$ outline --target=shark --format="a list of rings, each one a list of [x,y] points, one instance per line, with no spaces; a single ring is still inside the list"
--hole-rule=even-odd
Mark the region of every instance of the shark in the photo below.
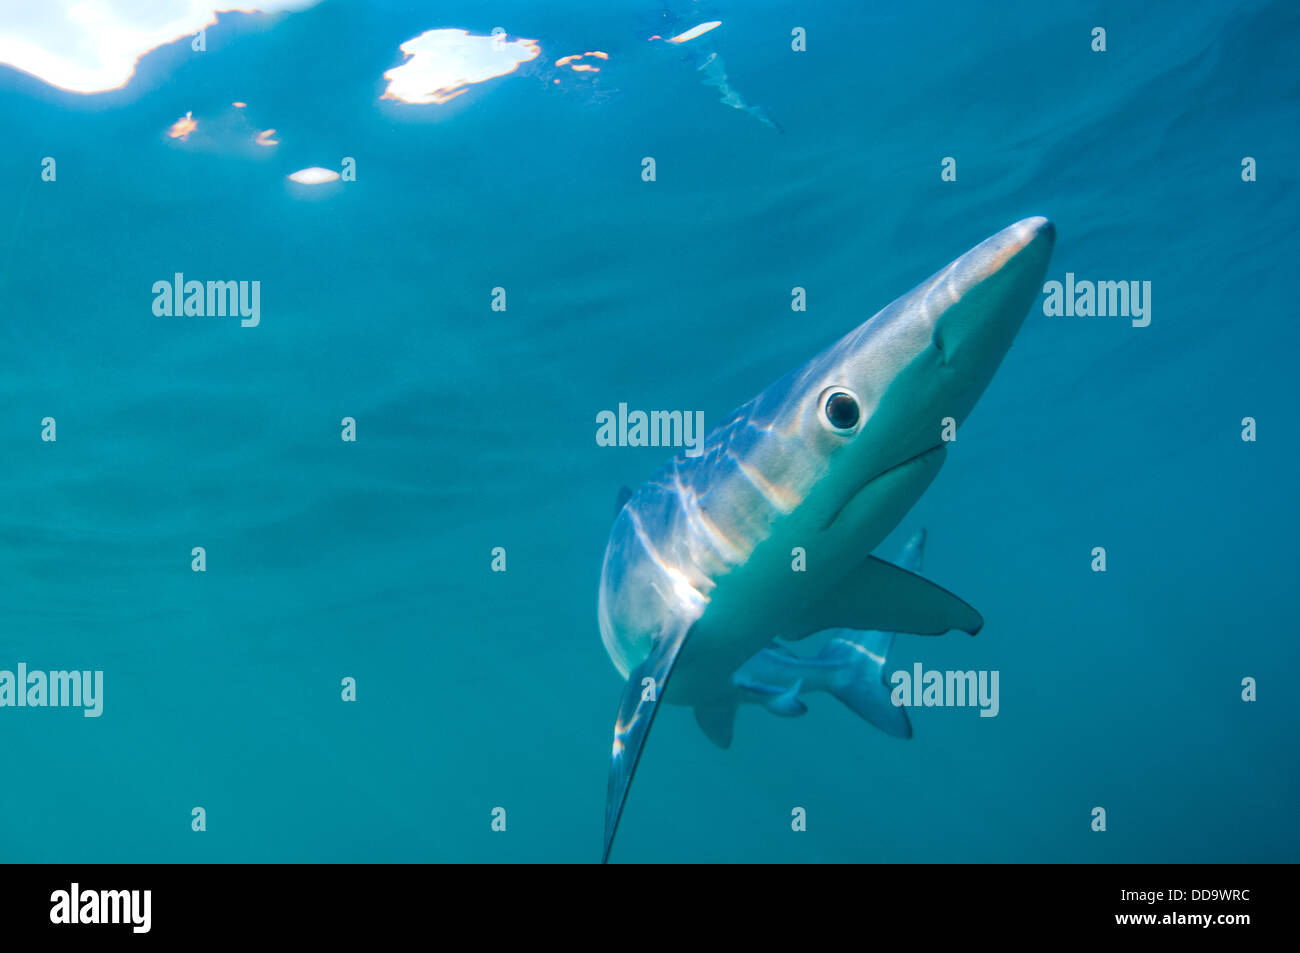
[[[679,11],[674,9],[675,4],[664,3],[656,16],[651,17],[648,40],[666,49],[679,50],[683,60],[693,62],[703,85],[716,87],[720,103],[748,114],[778,133],[783,133],[784,129],[760,106],[747,102],[731,83],[723,57],[716,47],[719,34],[713,31],[724,25],[721,19],[713,19],[693,1]]]
[[[657,713],[665,703],[693,708],[700,724],[720,722],[734,702],[734,675],[775,638],[790,642],[835,629],[939,635],[953,630],[977,634],[984,620],[972,606],[926,578],[871,555],[934,481],[947,455],[948,438],[964,423],[1005,357],[1042,285],[1055,239],[1055,226],[1045,217],[1031,217],[1010,225],[978,244],[734,411],[709,433],[699,456],[676,455],[626,499],[613,522],[602,562],[596,612],[604,648],[626,682],[615,721],[608,773],[602,862],[608,861],[627,795]]]
[[[815,657],[801,656],[777,639],[761,650],[731,676],[735,692],[731,704],[716,704],[706,709],[696,708],[697,721],[707,737],[720,748],[730,748],[737,708],[744,703],[757,705],[780,717],[799,717],[809,711],[802,697],[815,692],[829,693],[869,723],[892,737],[911,739],[913,731],[905,708],[893,704],[886,668],[896,633],[835,629],[827,632],[825,644]],[[927,531],[920,529],[905,544],[896,565],[912,573],[921,573]]]

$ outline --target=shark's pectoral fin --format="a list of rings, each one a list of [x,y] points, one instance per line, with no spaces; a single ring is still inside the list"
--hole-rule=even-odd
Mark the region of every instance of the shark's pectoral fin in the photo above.
[[[607,861],[630,784],[640,758],[649,729],[662,699],[672,669],[689,632],[688,627],[664,632],[657,637],[649,657],[630,672],[622,697],[615,727],[608,781],[603,855],[602,864]]]
[[[939,634],[956,629],[975,635],[983,625],[983,619],[977,611],[962,600],[928,580],[875,557],[868,557],[837,584],[822,602],[814,606],[801,623],[800,637],[829,628],[871,629],[918,634]]]
[[[697,723],[706,736],[717,746],[724,749],[728,748],[732,742],[734,733],[734,724],[738,705],[737,698],[733,695],[695,708],[695,715]]]

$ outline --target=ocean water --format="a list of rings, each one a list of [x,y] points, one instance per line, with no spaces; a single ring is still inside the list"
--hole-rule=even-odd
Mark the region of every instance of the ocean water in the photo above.
[[[198,54],[186,37],[146,55],[125,88],[86,96],[0,66],[0,668],[103,670],[103,712],[0,706],[0,858],[12,861],[592,861],[599,858],[611,730],[622,685],[596,630],[597,575],[619,488],[646,480],[670,451],[597,446],[595,414],[618,407],[703,410],[707,426],[992,232],[1028,215],[1050,215],[1059,235],[1048,278],[1151,281],[1150,319],[1045,316],[1040,299],[935,482],[878,553],[889,559],[918,527],[930,532],[925,574],[978,607],[987,623],[978,638],[899,636],[891,663],[1000,672],[1000,709],[913,708],[910,742],[885,736],[824,695],[791,720],[746,705],[729,751],[712,747],[684,708],[660,714],[627,805],[613,859],[631,861],[1298,861],[1296,683],[1295,275],[1300,14],[1293,4],[630,2],[325,2],[296,14],[222,16]],[[488,35],[495,27],[538,42],[540,56],[439,106],[380,99],[403,42],[438,27]],[[186,278],[260,281],[260,322],[154,315],[154,282]],[[335,169],[352,157],[356,180],[303,188],[285,176],[309,165]],[[742,106],[733,109],[702,65],[714,53]],[[555,65],[563,55],[604,51],[598,74]],[[723,25],[686,44],[649,41],[713,19]],[[183,142],[165,134],[188,111],[199,125]],[[259,148],[249,133],[270,128],[279,145]],[[793,287],[807,289],[807,312],[791,311]],[[493,547],[506,548],[507,572],[491,571]],[[941,180],[942,158],[956,158],[957,181]]]

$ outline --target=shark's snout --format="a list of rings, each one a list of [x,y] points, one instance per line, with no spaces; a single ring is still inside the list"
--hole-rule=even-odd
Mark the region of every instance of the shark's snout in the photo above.
[[[1035,216],[1024,220],[1019,224],[1033,231],[1034,237],[1043,239],[1050,243],[1055,241],[1055,224],[1043,216]]]
[[[1032,216],[1010,226],[991,238],[994,240],[1002,238],[1017,252],[1022,251],[1037,243],[1047,242],[1047,250],[1050,254],[1051,243],[1055,240],[1055,225],[1044,216]]]
[[[934,316],[934,344],[943,354],[945,363],[976,363],[994,368],[1012,341],[1040,289],[1054,245],[1055,227],[1047,217],[1029,217],[1002,230],[954,261],[936,280],[927,293],[930,314]]]
[[[968,265],[969,271],[964,277],[970,281],[978,281],[992,276],[1013,265],[1021,265],[1038,257],[1046,258],[1050,254],[1055,237],[1055,226],[1048,218],[1036,216],[1022,220],[1003,229],[976,246],[960,258],[955,265]]]
[[[1055,227],[1049,219],[1040,216],[1025,219],[1003,229],[962,256],[955,264],[958,277],[966,286],[966,291],[976,291],[991,283],[994,291],[1004,295],[1023,290],[1027,284],[1036,293],[1054,246]]]
[[[992,261],[995,271],[1023,269],[1035,272],[1040,279],[1045,270],[1054,246],[1056,232],[1055,225],[1046,217],[1036,216],[1018,222],[999,233],[993,240],[1001,238],[1005,244],[1002,249],[1003,260],[999,263],[995,255]]]

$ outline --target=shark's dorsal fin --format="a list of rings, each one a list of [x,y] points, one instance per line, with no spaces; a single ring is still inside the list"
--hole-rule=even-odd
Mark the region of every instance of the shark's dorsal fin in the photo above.
[[[734,733],[734,725],[738,704],[736,699],[734,695],[695,708],[695,715],[697,723],[709,740],[719,747],[725,749],[731,745]]]
[[[983,619],[975,609],[941,587],[921,577],[875,557],[868,557],[837,583],[825,599],[813,607],[801,621],[800,637],[831,628],[871,629],[918,634],[942,634],[955,628],[975,635],[983,626]]]
[[[616,517],[622,510],[634,492],[627,486],[622,486],[617,495],[615,508],[614,512]]]
[[[663,631],[655,640],[649,657],[630,672],[623,694],[615,726],[607,790],[606,814],[602,863],[607,862],[629,787],[639,761],[648,732],[662,700],[673,667],[690,631],[688,626]]]

